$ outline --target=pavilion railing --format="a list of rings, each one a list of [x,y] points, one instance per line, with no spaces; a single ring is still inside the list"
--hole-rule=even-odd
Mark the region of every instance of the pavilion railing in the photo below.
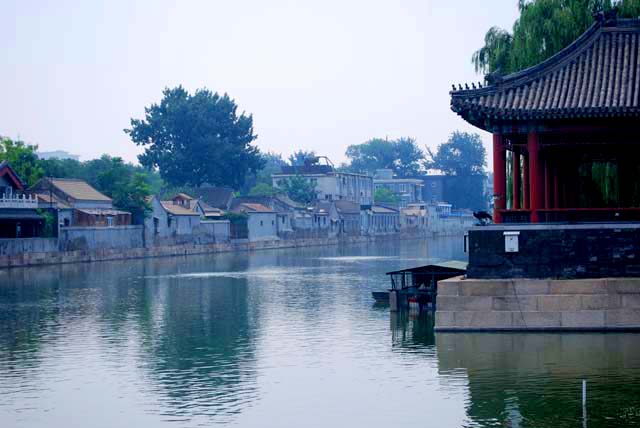
[[[578,223],[601,222],[631,222],[640,221],[640,208],[555,208],[537,210],[540,223]],[[502,223],[512,224],[517,223],[531,223],[531,210],[501,210]]]

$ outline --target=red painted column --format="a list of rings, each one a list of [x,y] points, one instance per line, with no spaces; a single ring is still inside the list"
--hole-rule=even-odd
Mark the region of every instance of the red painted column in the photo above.
[[[512,209],[520,209],[520,187],[521,183],[520,166],[520,154],[515,150],[511,153],[513,154],[512,159]]]
[[[523,175],[522,173],[523,181],[523,209],[530,209],[530,203],[529,198],[530,200],[529,176],[529,156],[525,154],[523,164]]]
[[[540,169],[539,148],[538,133],[535,131],[530,131],[528,135],[528,141],[527,145],[529,154],[529,186],[530,190],[529,195],[531,214],[531,223],[539,223],[539,215],[538,211],[542,206],[541,190]]]
[[[494,212],[493,219],[495,223],[501,223],[502,219],[500,211],[504,209],[506,205],[506,152],[501,134],[493,133],[493,153],[494,175]]]

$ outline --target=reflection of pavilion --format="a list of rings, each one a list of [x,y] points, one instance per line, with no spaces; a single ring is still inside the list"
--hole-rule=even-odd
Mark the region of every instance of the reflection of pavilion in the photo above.
[[[440,375],[459,375],[460,370],[465,370],[468,378],[469,398],[467,414],[474,424],[481,426],[522,426],[541,427],[580,426],[582,422],[581,391],[581,379],[588,381],[588,398],[587,403],[589,426],[635,426],[640,423],[640,345],[635,334],[542,334],[438,333],[436,337],[436,348]]]

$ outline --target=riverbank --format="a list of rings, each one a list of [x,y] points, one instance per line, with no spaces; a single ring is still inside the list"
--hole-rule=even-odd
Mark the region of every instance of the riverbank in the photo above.
[[[279,240],[267,240],[250,242],[246,240],[239,240],[220,243],[199,245],[195,244],[189,244],[169,246],[157,246],[146,248],[80,250],[74,251],[56,251],[28,252],[12,255],[0,256],[0,269],[35,266],[120,260],[218,253],[257,251],[261,250],[302,247],[329,246],[348,244],[356,244],[383,241],[424,239],[424,236],[410,236],[399,234],[387,234],[389,235],[366,236],[347,236],[331,238],[322,238]]]

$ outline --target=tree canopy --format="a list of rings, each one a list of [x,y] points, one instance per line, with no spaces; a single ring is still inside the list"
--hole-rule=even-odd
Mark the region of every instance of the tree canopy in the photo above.
[[[145,119],[131,119],[131,128],[125,130],[134,143],[145,148],[144,153],[139,156],[139,160],[142,165],[151,168],[158,168],[163,179],[173,186],[181,186],[186,185],[198,187],[205,183],[239,189],[243,185],[248,172],[259,170],[265,163],[259,151],[252,143],[257,137],[254,133],[252,116],[237,112],[238,108],[235,102],[226,94],[221,96],[206,89],[197,90],[192,96],[182,86],[174,88],[164,90],[161,102],[145,108]]]
[[[456,131],[450,137],[447,142],[439,145],[435,153],[427,147],[428,159],[425,163],[426,169],[435,169],[441,171],[446,175],[450,177],[445,181],[444,198],[458,208],[485,209],[487,202],[484,192],[484,187],[486,159],[486,152],[479,135]]]
[[[379,187],[381,188],[376,189],[374,195],[374,203],[384,203],[397,204],[400,199],[396,193],[389,189],[384,187]]]
[[[42,177],[44,172],[38,160],[36,152],[38,147],[35,145],[30,145],[18,140],[15,141],[4,137],[0,137],[0,161],[7,160],[11,167],[27,186],[33,185],[36,181]]]
[[[312,150],[311,151],[301,150],[297,150],[288,157],[288,161],[291,166],[299,166],[304,165],[305,160],[307,159],[316,157],[316,152]]]
[[[518,0],[520,15],[514,24],[511,33],[497,27],[491,27],[485,35],[484,46],[473,54],[472,61],[477,72],[507,74],[538,64],[570,44],[594,23],[593,13],[611,10],[613,6],[611,0]],[[616,5],[619,17],[640,17],[640,0],[619,0]]]
[[[308,204],[316,200],[317,196],[317,192],[315,189],[315,185],[302,176],[297,175],[286,179],[281,180],[278,184],[281,189],[286,193],[288,197],[294,201],[305,204]]]
[[[420,170],[421,163],[424,159],[424,154],[417,145],[415,139],[408,137],[405,137],[394,140],[375,138],[361,144],[351,145],[346,149],[346,155],[350,160],[350,169],[354,171],[374,173],[378,169],[392,169],[394,173],[401,177],[416,175]]]
[[[455,175],[459,176],[470,175],[484,175],[486,163],[486,151],[482,143],[480,135],[464,132],[456,131],[452,133],[447,142],[439,145],[435,153],[431,149],[427,148],[428,158],[424,165],[429,169],[436,169],[441,171],[447,175]]]

